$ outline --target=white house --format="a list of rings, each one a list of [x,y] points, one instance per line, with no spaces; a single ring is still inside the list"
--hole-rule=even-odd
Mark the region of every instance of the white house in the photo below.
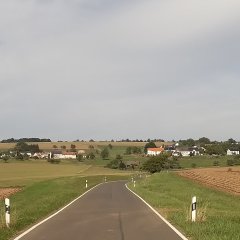
[[[164,150],[165,149],[161,147],[159,148],[148,148],[147,151],[147,155],[151,156],[155,156],[161,154]]]
[[[240,153],[240,151],[236,151],[228,149],[227,151],[227,155],[231,155],[229,156],[234,155],[239,155]]]
[[[62,154],[61,158],[64,159],[76,159],[77,157],[77,153],[75,152],[66,152]]]
[[[177,150],[173,152],[173,156],[180,156],[178,155],[185,157],[189,156],[193,156],[200,155],[199,149],[195,146],[190,148],[183,147],[179,147],[175,149]]]

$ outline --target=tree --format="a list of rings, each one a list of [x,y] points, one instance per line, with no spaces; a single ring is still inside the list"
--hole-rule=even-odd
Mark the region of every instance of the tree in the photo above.
[[[156,146],[154,142],[152,141],[151,141],[147,143],[146,144],[144,147],[144,153],[146,154],[147,153],[147,149],[150,148],[156,148]]]
[[[34,144],[28,145],[27,143],[23,142],[18,142],[15,147],[14,150],[16,150],[18,152],[39,152],[40,150],[38,144]]]
[[[109,152],[108,148],[104,148],[101,152],[101,155],[102,159],[107,159],[109,156]]]
[[[206,153],[210,155],[225,155],[226,153],[226,147],[222,144],[213,144],[211,145],[207,145],[206,148]]]
[[[142,152],[141,148],[139,147],[134,146],[132,149],[132,153],[135,154],[141,154]]]
[[[112,149],[113,148],[112,144],[108,144],[109,149]]]
[[[3,157],[3,160],[6,164],[8,162],[9,158],[10,157],[6,155]]]
[[[91,159],[94,159],[95,157],[94,153],[92,151],[89,155],[90,160]]]
[[[236,139],[235,141],[233,138],[229,138],[231,139],[228,139],[228,143],[232,144],[236,143]]]
[[[125,154],[128,155],[132,154],[132,148],[131,147],[127,147],[126,150]]]
[[[113,160],[107,164],[107,167],[114,169],[118,169],[122,170],[126,169],[126,166],[124,162],[120,159],[115,159]]]
[[[152,157],[143,164],[142,169],[150,172],[151,173],[159,172],[165,169],[176,169],[180,168],[178,161],[176,158],[173,158],[169,157],[169,154],[163,154],[156,156]]]
[[[122,156],[119,154],[117,154],[115,159],[120,160],[122,159]]]
[[[70,148],[73,150],[77,149],[76,148],[76,145],[72,144],[71,144]]]
[[[210,144],[211,143],[210,139],[205,137],[201,137],[201,139],[200,137],[198,141],[200,145],[201,144],[205,144],[203,145],[207,144]]]
[[[66,149],[66,146],[64,145],[60,147],[63,149]]]
[[[77,159],[80,163],[83,159],[83,155],[79,154],[78,156],[77,154]]]

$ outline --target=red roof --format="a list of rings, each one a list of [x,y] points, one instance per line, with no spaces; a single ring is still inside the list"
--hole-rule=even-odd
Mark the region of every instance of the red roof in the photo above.
[[[150,151],[154,151],[159,152],[160,150],[160,152],[164,151],[164,148],[160,147],[161,148],[149,148],[146,150]]]

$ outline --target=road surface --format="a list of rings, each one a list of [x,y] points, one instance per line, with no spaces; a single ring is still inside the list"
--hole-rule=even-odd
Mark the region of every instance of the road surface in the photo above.
[[[89,192],[59,213],[52,218],[43,223],[22,237],[21,240],[178,240],[182,239],[165,223],[144,203],[127,189],[123,180],[118,182],[111,182],[100,185]]]

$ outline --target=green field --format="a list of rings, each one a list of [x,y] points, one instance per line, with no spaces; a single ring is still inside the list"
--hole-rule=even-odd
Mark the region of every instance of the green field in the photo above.
[[[201,156],[187,157],[183,157],[179,160],[180,162],[180,166],[183,168],[192,168],[194,163],[195,165],[195,167],[204,167],[204,168],[208,167],[212,167],[214,166],[214,162],[216,161],[218,162],[220,167],[228,166],[227,165],[227,160],[229,159],[233,159],[233,156],[212,156],[205,155]]]
[[[159,173],[138,181],[135,188],[130,184],[131,188],[153,206],[166,218],[183,233],[192,240],[235,240],[240,239],[240,220],[239,216],[240,202],[240,197],[235,196],[205,187],[190,180],[183,178],[172,172],[165,172],[163,173]],[[198,210],[197,214],[197,222],[193,224],[190,220],[190,213],[191,199],[195,194],[197,197],[197,206]]]

